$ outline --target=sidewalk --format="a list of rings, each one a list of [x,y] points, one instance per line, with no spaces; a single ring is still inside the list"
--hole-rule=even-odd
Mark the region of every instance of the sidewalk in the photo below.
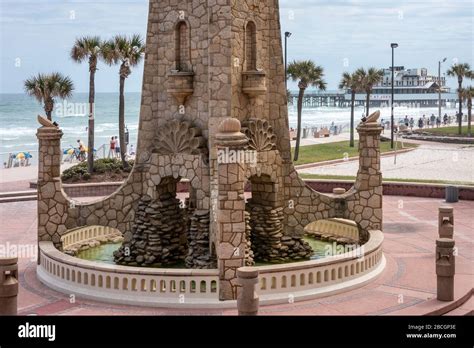
[[[31,190],[29,185],[31,181],[36,181],[38,176],[38,166],[30,166],[26,167],[18,167],[6,169],[0,169],[0,192],[7,192],[22,191]],[[61,166],[61,172],[77,164],[77,163],[72,164],[66,163]]]
[[[385,180],[391,179],[406,179],[439,180],[470,182],[474,183],[474,147],[470,146],[454,144],[424,143],[418,142],[422,145],[415,150],[405,153],[397,155],[397,162],[396,164],[394,156],[386,157],[381,157],[381,170]],[[300,173],[326,175],[351,176],[356,176],[358,169],[358,162],[346,162],[298,170]]]
[[[437,210],[443,200],[411,197],[385,196],[384,201],[384,253],[388,264],[380,277],[364,287],[334,296],[282,305],[260,307],[260,315],[389,315],[401,313],[416,314],[423,314],[447,304],[436,301],[435,248],[435,241],[438,236]],[[56,315],[236,315],[236,309],[211,309],[207,310],[148,308],[101,303],[77,298],[75,303],[70,303],[70,297],[50,289],[39,282],[36,276],[36,260],[20,259],[19,266],[20,277],[19,304],[19,314]],[[474,224],[471,217],[474,206],[474,202],[462,201],[453,205],[455,217],[455,237],[458,254],[456,258],[456,291],[466,294],[472,288],[474,279],[474,251],[473,247],[474,233]],[[19,202],[2,205],[1,217],[3,222],[0,234],[0,243],[36,245],[36,202]]]

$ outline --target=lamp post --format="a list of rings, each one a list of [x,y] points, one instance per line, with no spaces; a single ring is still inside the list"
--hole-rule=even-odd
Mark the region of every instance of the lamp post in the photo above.
[[[438,91],[438,101],[439,115],[439,119],[441,119],[441,113],[442,115],[441,106],[441,89],[442,85],[441,80],[441,64],[445,62],[448,59],[446,58],[445,58],[441,61],[439,61],[438,72],[438,82],[439,86]]]
[[[398,47],[398,43],[393,43],[391,44],[392,52],[392,57],[391,78],[391,149],[394,149],[394,49]]]
[[[287,60],[287,52],[288,38],[290,38],[292,34],[291,32],[285,32],[285,85],[287,90],[287,82],[288,78],[287,73],[287,65],[288,67]]]

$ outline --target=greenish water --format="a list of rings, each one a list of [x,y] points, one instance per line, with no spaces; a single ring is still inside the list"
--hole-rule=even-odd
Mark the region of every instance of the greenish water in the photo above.
[[[94,248],[79,252],[77,256],[78,258],[86,260],[103,262],[103,263],[115,265],[114,261],[113,252],[120,248],[121,243],[115,243],[113,244],[104,244]],[[332,243],[318,240],[309,237],[305,237],[304,240],[309,243],[312,248],[314,252],[313,256],[311,258],[312,260],[324,258],[326,256],[327,248],[333,246]],[[165,267],[167,268],[185,268],[184,263],[180,263],[170,266]],[[261,266],[268,265],[274,263],[261,262],[257,262],[255,266]],[[300,261],[305,261],[303,260],[297,260]]]
[[[114,261],[113,253],[121,247],[121,243],[114,243],[112,244],[103,244],[97,247],[88,249],[89,250],[82,251],[78,253],[77,257],[81,259],[93,261],[98,261],[109,264],[115,264]]]

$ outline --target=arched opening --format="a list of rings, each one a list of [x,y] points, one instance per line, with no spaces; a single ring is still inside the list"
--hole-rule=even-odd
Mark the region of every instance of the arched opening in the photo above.
[[[185,21],[181,21],[177,24],[176,28],[175,41],[176,69],[181,72],[191,72],[190,55],[190,34],[189,30],[188,25]]]
[[[273,261],[281,252],[281,239],[283,236],[283,219],[284,217],[282,204],[279,202],[277,185],[273,181],[270,176],[261,174],[260,176],[256,175],[250,177],[248,183],[251,193],[251,198],[247,199],[246,206],[247,229],[246,233],[247,237],[250,241],[250,246],[252,253],[245,253],[248,255],[253,253],[255,260],[263,261]]]
[[[253,21],[249,21],[246,26],[245,33],[245,49],[246,71],[257,71],[257,29],[255,24]]]

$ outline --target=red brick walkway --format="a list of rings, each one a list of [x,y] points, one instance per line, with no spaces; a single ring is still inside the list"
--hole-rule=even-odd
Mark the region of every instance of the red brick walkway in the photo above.
[[[387,261],[386,269],[378,279],[362,288],[341,294],[320,299],[289,304],[261,307],[260,314],[265,315],[371,315],[416,314],[426,313],[440,305],[438,301],[433,300],[436,296],[436,281],[434,261],[435,240],[437,236],[437,209],[443,200],[419,198],[386,196],[384,200],[384,231],[385,235],[384,250]],[[163,314],[190,315],[217,315],[236,314],[236,310],[198,310],[146,308],[119,305],[105,304],[78,298],[72,304],[69,297],[48,288],[36,279],[34,255],[23,258],[19,261],[20,277],[19,314],[57,315],[158,315]],[[474,223],[472,216],[474,209],[474,202],[464,201],[453,205],[455,209],[455,237],[459,255],[456,260],[456,289],[464,294],[474,285],[473,251]],[[0,244],[23,245],[32,247],[36,245],[36,202],[7,203],[0,206]]]

